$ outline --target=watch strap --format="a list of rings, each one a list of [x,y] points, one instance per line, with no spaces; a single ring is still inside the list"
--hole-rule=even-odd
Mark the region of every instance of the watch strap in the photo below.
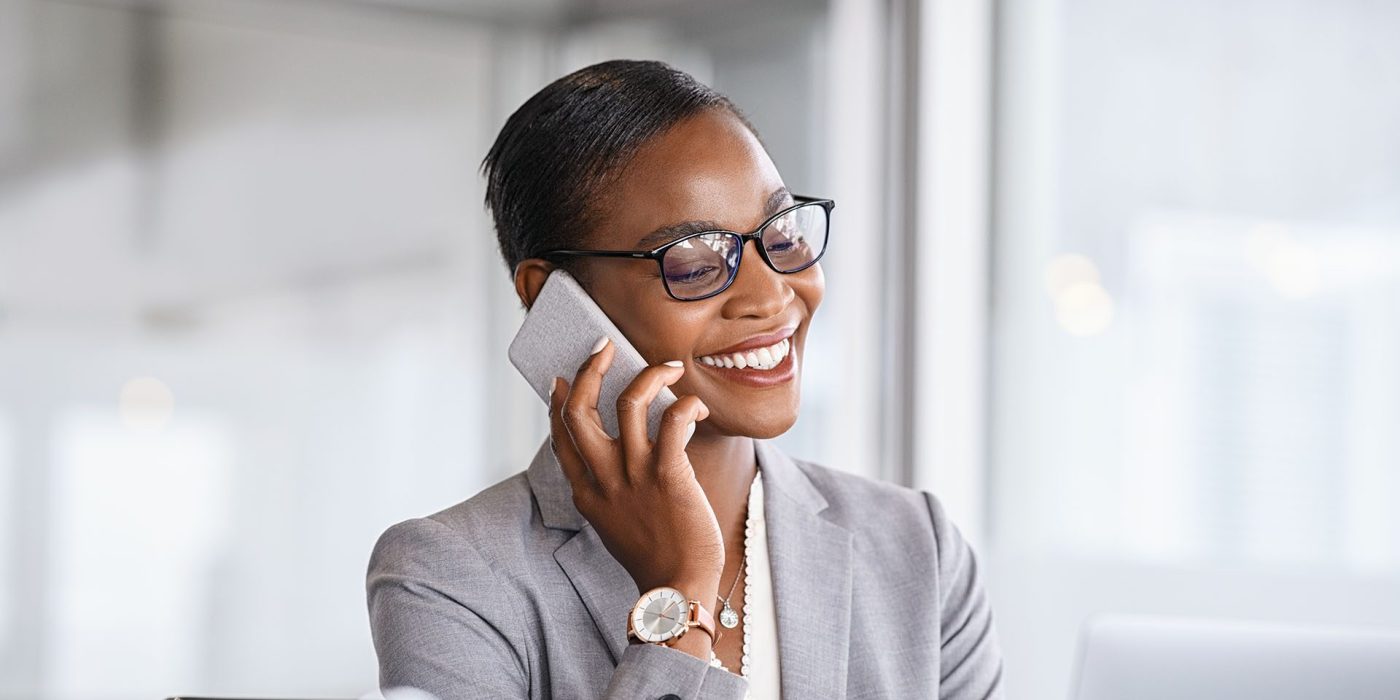
[[[716,641],[716,631],[714,618],[710,611],[698,600],[691,600],[689,607],[689,618],[687,621],[687,627],[698,627],[710,636],[712,643]]]

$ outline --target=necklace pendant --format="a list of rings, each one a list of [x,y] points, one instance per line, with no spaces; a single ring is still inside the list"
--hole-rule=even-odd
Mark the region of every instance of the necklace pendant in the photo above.
[[[739,623],[739,617],[735,610],[730,606],[728,601],[725,601],[719,616],[720,621],[723,626],[731,629],[737,627]]]

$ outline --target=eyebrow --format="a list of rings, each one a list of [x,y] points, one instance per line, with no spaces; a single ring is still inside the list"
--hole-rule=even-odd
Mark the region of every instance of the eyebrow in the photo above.
[[[725,230],[723,226],[711,220],[690,220],[661,227],[643,236],[635,245],[641,248],[653,248],[680,237],[695,233],[717,230]],[[784,207],[792,199],[789,191],[784,185],[771,193],[765,203],[762,215],[765,219]]]

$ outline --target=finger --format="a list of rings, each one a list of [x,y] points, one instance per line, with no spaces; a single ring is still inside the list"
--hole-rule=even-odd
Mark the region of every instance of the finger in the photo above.
[[[684,375],[684,364],[677,359],[669,362],[644,368],[619,395],[616,404],[622,450],[624,454],[628,480],[635,482],[638,477],[645,478],[651,462],[652,445],[648,430],[648,420],[651,406],[662,387],[672,385]]]
[[[709,416],[709,408],[696,395],[686,395],[681,397],[663,412],[656,448],[657,470],[664,474],[688,464],[688,458],[684,453],[684,449],[693,433],[692,425],[699,420],[703,420]]]
[[[576,449],[572,438],[563,422],[562,411],[568,388],[567,382],[562,377],[555,377],[550,396],[549,412],[552,447],[564,473],[576,494],[596,493],[597,483],[588,466]]]
[[[623,477],[618,472],[619,450],[614,440],[604,429],[597,406],[602,379],[611,364],[615,349],[614,343],[608,341],[583,362],[567,392],[562,413],[563,422],[584,462],[589,468],[600,487],[605,487]]]

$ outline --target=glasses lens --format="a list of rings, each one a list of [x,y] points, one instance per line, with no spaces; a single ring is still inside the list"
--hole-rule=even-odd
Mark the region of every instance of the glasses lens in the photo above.
[[[666,284],[673,295],[681,299],[693,299],[710,294],[724,287],[729,281],[736,269],[740,252],[738,236],[730,233],[716,232],[690,237],[667,249],[661,262]]]
[[[763,243],[768,256],[777,269],[784,272],[794,271],[809,265],[821,257],[826,239],[828,215],[826,209],[819,204],[814,203],[795,208],[771,223],[763,232]]]

